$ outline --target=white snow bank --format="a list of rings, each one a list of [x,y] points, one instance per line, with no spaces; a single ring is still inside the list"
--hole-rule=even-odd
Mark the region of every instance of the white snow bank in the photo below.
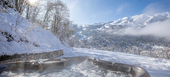
[[[50,32],[41,28],[37,25],[36,24],[32,24],[27,20],[25,18],[21,17],[19,13],[14,11],[13,9],[8,9],[8,13],[0,12],[0,55],[6,54],[11,55],[17,53],[17,54],[28,53],[32,53],[47,52],[55,50],[58,50],[63,49],[65,53],[66,52],[71,50],[70,49],[61,44],[60,40]]]

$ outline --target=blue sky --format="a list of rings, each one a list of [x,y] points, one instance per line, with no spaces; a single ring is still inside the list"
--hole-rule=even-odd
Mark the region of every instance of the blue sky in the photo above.
[[[119,18],[128,17],[141,14],[152,14],[157,13],[170,11],[170,0],[61,0],[65,3],[66,3],[70,11],[70,19],[76,24],[83,24],[81,25],[103,22],[113,21],[119,19]]]

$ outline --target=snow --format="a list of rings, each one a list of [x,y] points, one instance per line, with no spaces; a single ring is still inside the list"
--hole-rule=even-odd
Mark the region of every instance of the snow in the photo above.
[[[141,67],[145,69],[150,73],[151,77],[169,77],[170,75],[170,60],[169,60],[154,58],[147,57],[130,54],[117,52],[110,51],[96,50],[81,48],[73,48],[73,51],[67,52],[65,53],[68,53],[58,58],[65,57],[70,57],[83,56],[87,56],[96,58],[102,60],[115,62],[117,63],[121,63],[133,65]],[[119,77],[117,75],[113,74],[112,73],[108,71],[108,73],[103,75],[103,74],[100,68],[96,67],[97,66],[92,66],[89,62],[85,61],[79,64],[73,65],[72,65],[65,69],[61,70],[57,70],[52,72],[53,71],[49,71],[42,73],[35,72],[33,73],[25,73],[21,72],[18,74],[19,73],[9,72],[4,72],[0,75],[3,75],[11,77],[26,77],[24,76],[31,77],[52,77],[61,76],[68,77],[72,76],[79,77],[79,76],[86,77],[103,77],[108,76],[106,77],[111,77],[114,75],[115,77]],[[124,75],[120,77],[126,77]]]
[[[140,15],[132,16],[133,22],[134,20],[136,24],[137,23],[141,24],[145,22],[147,20],[149,20],[147,19],[151,17],[150,16],[143,14]]]
[[[120,63],[128,64],[137,66],[141,67],[145,69],[150,73],[151,77],[169,77],[170,75],[170,60],[155,58],[153,58],[141,56],[130,54],[117,52],[107,51],[100,50],[96,50],[81,48],[73,48],[73,52],[69,52],[67,55],[65,55],[61,57],[66,57],[83,56],[88,56],[96,58],[102,60],[115,62]]]
[[[121,19],[123,20],[128,20],[128,17],[124,17],[124,18]]]
[[[159,46],[155,45],[154,47],[153,45],[153,49],[164,49],[164,47],[163,46]]]
[[[110,61],[120,63],[128,64],[137,66],[142,67],[148,71],[152,77],[169,77],[170,75],[170,60],[161,59],[157,58],[153,58],[141,56],[130,54],[117,52],[109,51],[96,50],[79,48],[73,48],[73,51],[69,48],[62,44],[61,43],[59,39],[50,32],[41,28],[36,24],[31,24],[28,20],[18,15],[20,14],[11,9],[8,9],[8,13],[0,12],[0,32],[6,32],[11,35],[14,39],[13,41],[8,42],[6,36],[1,33],[0,34],[0,55],[7,54],[11,55],[16,53],[20,54],[25,53],[35,53],[46,52],[63,49],[64,51],[64,56],[60,56],[63,57],[67,57],[84,56],[88,56],[107,61]],[[77,25],[77,28],[83,28],[81,29],[85,31],[90,29],[93,29],[89,31],[98,30],[105,30],[102,28],[108,28],[112,26],[113,25],[131,25],[135,23],[136,24],[140,24],[145,25],[152,22],[161,21],[165,20],[170,18],[170,16],[169,12],[165,12],[167,13],[159,13],[152,16],[146,15],[139,15],[131,17],[126,17],[112,22],[106,23],[102,23],[91,25]],[[85,38],[89,39],[93,36],[83,35],[83,31],[78,31],[80,32],[76,33],[82,36],[80,39],[85,39]],[[83,65],[79,65],[78,70],[76,65],[72,69],[77,71],[81,71],[80,67]],[[6,74],[8,74],[12,76],[18,76],[17,74],[10,72]],[[31,76],[36,76],[36,77],[40,75],[39,73],[32,73]],[[158,48],[158,49],[163,47],[160,46],[155,46],[152,48]],[[28,75],[24,73],[19,75],[19,76],[26,75]],[[82,71],[85,74],[89,73],[86,71]],[[34,46],[34,44],[36,44],[40,46],[38,47]],[[71,71],[64,71],[64,73],[68,73]],[[91,73],[86,76],[89,76],[93,74],[94,73]],[[21,37],[23,41],[24,40],[29,42],[27,42],[21,41]],[[16,24],[17,20],[21,22]],[[50,74],[53,75],[57,75],[55,74]],[[72,75],[74,74],[69,73]]]
[[[87,25],[78,25],[74,24],[74,29],[78,31],[78,32],[82,31],[82,32],[78,34],[76,33],[78,35],[85,35],[87,38],[92,35],[89,35],[93,33],[89,33],[93,31],[90,30],[108,30],[109,29],[113,31],[114,32],[108,32],[108,34],[113,34],[111,33],[120,34],[126,34],[125,31],[127,29],[133,27],[144,28],[153,23],[160,22],[168,20],[170,20],[170,12],[164,12],[162,13],[157,13],[153,15],[142,14],[129,17],[120,18],[120,19],[114,21],[103,23],[99,23]],[[89,32],[88,34],[84,31],[89,30]],[[83,36],[81,37],[80,38],[80,39],[85,37]],[[102,31],[98,31],[100,32]]]
[[[80,31],[76,33],[80,35],[81,33],[82,35],[82,31]]]
[[[110,28],[109,25],[105,25],[105,28]]]
[[[20,14],[12,9],[7,9],[8,13],[0,12],[0,55],[6,54],[11,55],[15,54],[15,53],[19,54],[26,53],[34,53],[47,52],[56,50],[60,50],[63,49],[65,51],[70,51],[70,49],[63,45],[58,38],[58,37],[55,36],[50,32],[41,28],[40,27],[39,25],[30,23],[30,22],[21,16],[20,15]],[[11,38],[12,39],[13,37],[13,40],[9,42],[7,39],[7,37]],[[1,33],[4,32],[4,34]]]

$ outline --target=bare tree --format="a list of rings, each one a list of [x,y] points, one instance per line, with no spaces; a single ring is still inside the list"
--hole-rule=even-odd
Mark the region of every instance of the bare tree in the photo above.
[[[46,6],[43,8],[45,8],[44,11],[44,17],[42,17],[43,19],[43,21],[41,21],[41,25],[43,29],[46,29],[51,25],[52,21],[53,17],[52,19],[53,13],[52,12],[54,8],[54,3],[48,1]]]
[[[48,1],[47,4],[46,8],[45,9],[45,14],[43,22],[44,21],[45,22],[49,22],[50,17],[50,13],[54,7],[53,6],[54,4],[53,3]]]
[[[17,26],[23,22],[23,17],[19,15],[17,15],[15,25],[15,29],[16,27]]]
[[[67,38],[71,36],[70,35],[74,33],[74,31],[71,26],[72,23],[71,22],[69,19],[69,11],[66,5],[59,0],[57,0],[57,2],[52,3],[48,3],[50,4],[49,7],[46,13],[47,13],[47,12],[51,12],[51,15],[50,16],[54,17],[52,18],[51,27],[51,32],[55,35],[59,37],[61,41],[63,41]],[[48,15],[46,14],[45,17],[46,19],[44,20],[49,20],[47,19],[48,17]]]
[[[50,27],[50,31],[55,35],[62,41],[66,40],[67,39],[73,34],[74,34],[74,31],[72,27],[72,23],[69,19],[69,11],[67,7],[63,2],[59,0],[52,2],[53,1],[49,1],[45,0],[47,1],[41,6],[38,2],[36,7],[36,5],[32,6],[28,1],[29,0],[6,0],[10,2],[14,5],[15,10],[19,12],[21,15],[25,16],[25,18],[29,20],[33,23],[38,23],[43,26],[42,27],[42,28],[47,29],[49,27]],[[16,25],[18,25],[20,22],[20,16],[17,17]],[[44,9],[44,5],[46,5],[45,7]],[[41,17],[40,15],[41,13]]]
[[[36,23],[37,21],[37,19],[39,15],[41,12],[41,8],[37,6],[33,7],[32,6],[29,10],[29,18],[30,16],[29,20],[33,23]]]
[[[26,3],[27,0],[6,0],[9,2],[13,2],[11,3],[15,5],[15,10],[19,12],[21,14],[22,14],[27,5],[27,1]]]

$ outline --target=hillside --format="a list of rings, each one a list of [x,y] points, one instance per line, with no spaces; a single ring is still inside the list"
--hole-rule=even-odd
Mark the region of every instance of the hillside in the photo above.
[[[5,54],[9,55],[25,53],[34,53],[47,52],[55,50],[63,49],[65,51],[63,52],[69,51],[69,48],[66,47],[62,44],[61,43],[59,39],[50,32],[41,28],[38,24],[33,24],[31,23],[20,15],[20,14],[12,9],[11,10],[10,8],[5,11],[7,12],[0,12],[0,55],[4,55]]]
[[[108,34],[125,34],[128,32],[125,32],[127,28],[132,27],[143,28],[150,25],[151,24],[158,22],[163,22],[164,20],[164,22],[170,19],[170,13],[168,12],[164,12],[162,13],[158,13],[153,15],[149,15],[145,14],[137,15],[130,17],[125,17],[117,20],[104,23],[98,23],[87,25],[81,25],[75,24],[73,25],[74,27],[78,32],[75,34],[80,35],[83,37],[83,35],[88,37],[83,39],[87,39],[93,31],[103,31],[108,30],[105,32],[111,32]],[[90,31],[89,33],[85,33],[89,31]]]
[[[74,24],[73,26],[76,31],[77,29],[77,33],[75,33],[75,35],[70,38],[69,45],[71,45],[73,47],[87,48],[98,49],[104,50],[115,51],[130,53],[140,55],[155,57],[170,59],[169,57],[170,55],[170,38],[169,31],[170,25],[169,27],[170,21],[170,13],[168,12],[162,12],[164,13],[159,13],[152,15],[140,14],[142,15],[137,15],[130,17],[125,17],[114,21],[103,23],[99,23],[88,25],[80,25]],[[78,40],[80,41],[75,41]]]

